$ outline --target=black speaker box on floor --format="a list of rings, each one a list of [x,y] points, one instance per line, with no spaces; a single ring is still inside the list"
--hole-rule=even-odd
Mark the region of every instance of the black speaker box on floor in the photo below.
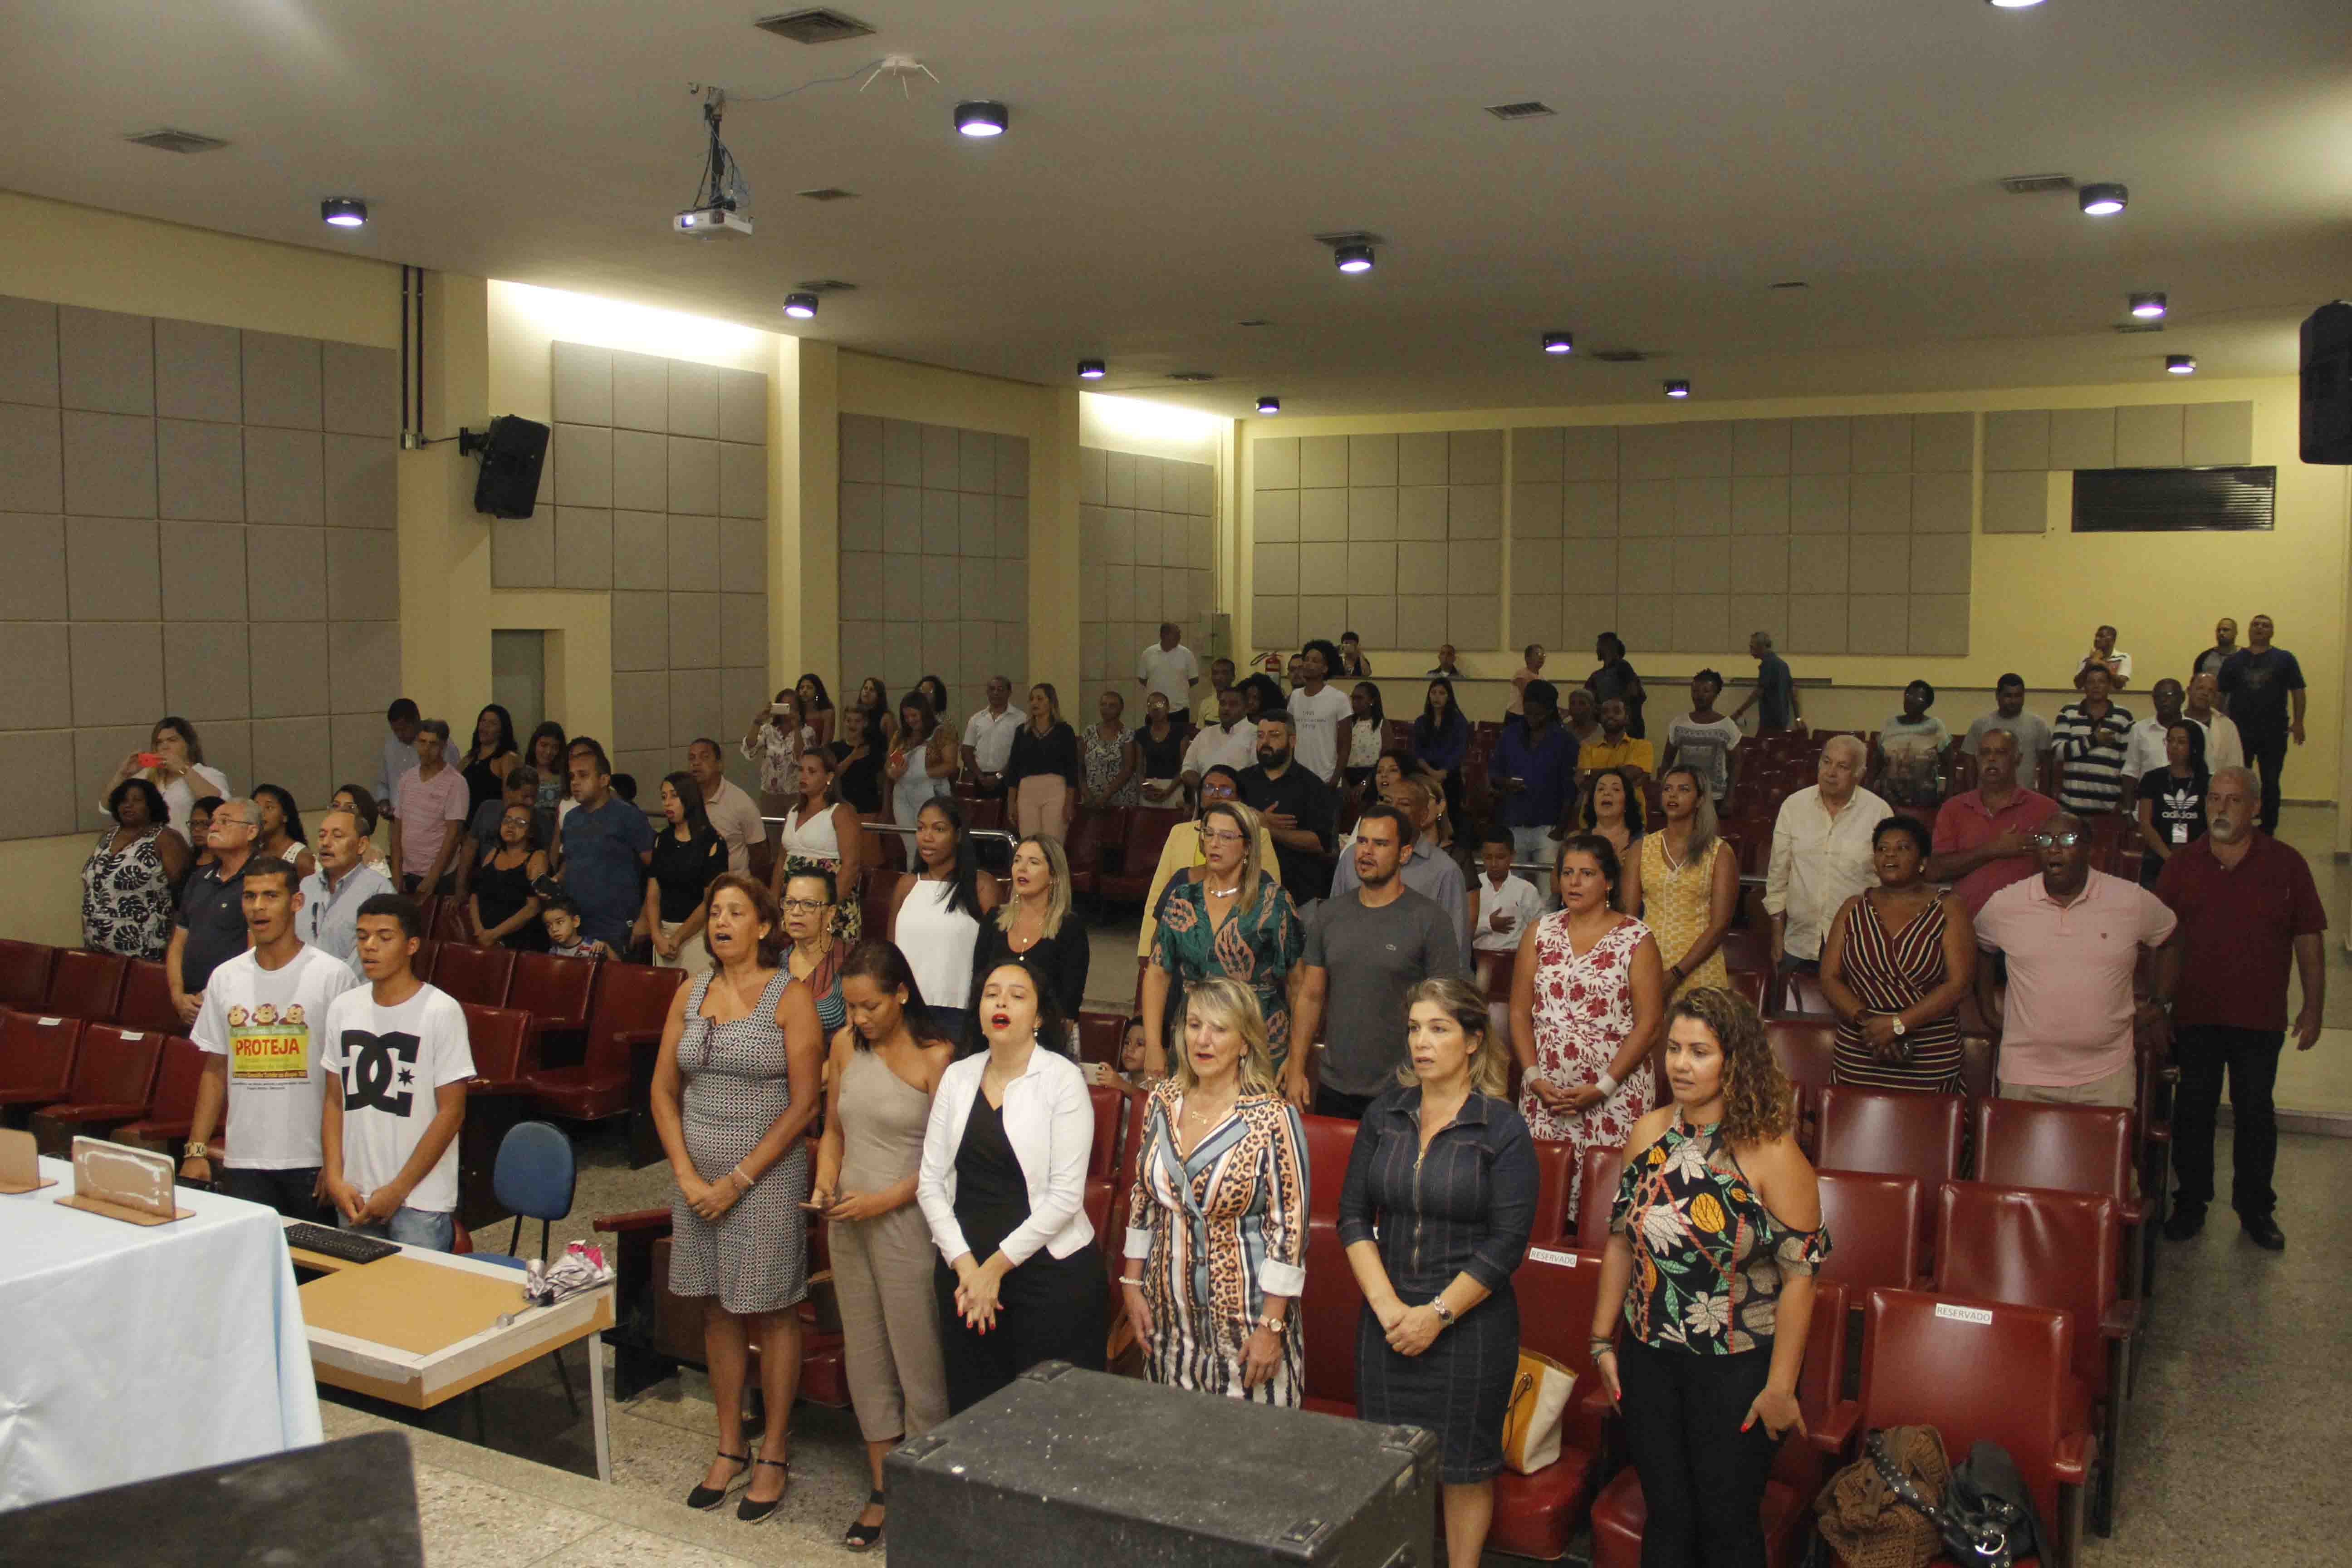
[[[892,1558],[933,1568],[1228,1568],[1276,1563],[1321,1568],[1434,1568],[1440,1445],[1432,1434],[1185,1392],[1047,1362],[1019,1377],[1005,1390],[894,1451],[886,1459]]]
[[[2301,324],[2300,456],[2305,464],[2352,465],[2352,302],[2338,300],[2320,307]]]
[[[495,417],[483,433],[462,432],[460,452],[479,454],[481,464],[474,498],[475,510],[496,517],[512,519],[529,518],[533,511],[550,433],[549,426],[511,416]]]

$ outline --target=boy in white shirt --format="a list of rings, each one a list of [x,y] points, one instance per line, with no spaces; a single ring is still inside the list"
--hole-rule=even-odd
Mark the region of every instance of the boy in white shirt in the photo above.
[[[1482,876],[1471,884],[1473,951],[1516,952],[1528,924],[1543,913],[1543,899],[1532,884],[1510,873],[1515,846],[1507,829],[1491,830],[1481,847]]]
[[[295,918],[303,902],[296,868],[283,858],[257,858],[246,863],[239,900],[251,946],[215,968],[190,1036],[208,1057],[199,1085],[180,1173],[183,1178],[204,1183],[214,1177],[208,1145],[226,1106],[235,1110],[236,1133],[217,1185],[225,1194],[274,1208],[286,1218],[318,1218],[321,1202],[320,1105],[331,1098],[321,1049],[323,1023],[333,1001],[359,983],[344,963],[320,949],[304,945],[295,934]]]
[[[396,893],[371,897],[357,917],[358,952],[370,985],[341,995],[328,1015],[323,1062],[337,1076],[341,1091],[324,1097],[321,1184],[343,1228],[446,1252],[454,1247],[457,1184],[457,1140],[465,1118],[466,1081],[475,1073],[463,1009],[453,997],[416,978],[411,966],[422,934],[415,902]]]

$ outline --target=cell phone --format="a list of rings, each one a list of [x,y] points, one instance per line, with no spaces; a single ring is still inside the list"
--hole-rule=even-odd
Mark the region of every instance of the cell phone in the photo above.
[[[768,710],[770,716],[779,718],[786,716],[789,710],[787,705],[781,703],[772,703]]]
[[[824,1213],[829,1205],[808,1200],[802,1200],[798,1205],[803,1209],[814,1213]]]
[[[163,760],[160,754],[148,752],[142,752],[136,754],[135,760],[143,767],[153,767],[161,765]]]

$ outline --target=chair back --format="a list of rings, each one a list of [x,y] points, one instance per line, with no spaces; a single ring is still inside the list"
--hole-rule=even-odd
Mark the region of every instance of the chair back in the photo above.
[[[1622,1177],[1624,1149],[1594,1144],[1587,1147],[1581,1154],[1575,1235],[1580,1247],[1595,1252],[1603,1249],[1608,1233],[1610,1215]]]
[[[664,1026],[671,1001],[687,977],[685,971],[622,963],[599,963],[583,1063],[593,1075],[626,1074],[629,1053],[620,1036],[642,1031],[658,1032]]]
[[[167,974],[164,964],[142,960],[129,963],[113,1021],[124,1028],[158,1031],[176,1036],[188,1026],[172,1003]]]
[[[2053,1531],[2061,1517],[2057,1468],[2064,1432],[2064,1388],[2073,1363],[2073,1323],[2063,1311],[1901,1289],[1871,1290],[1865,1310],[1859,1429],[1923,1424],[1938,1429],[1947,1454],[1960,1458],[1977,1441],[1989,1440],[2006,1447],[2034,1497],[2041,1521]]]
[[[1601,1280],[1602,1258],[1599,1250],[1538,1246],[1532,1247],[1513,1277],[1513,1290],[1519,1303],[1521,1347],[1542,1353],[1570,1369],[1580,1383],[1593,1372],[1590,1340]],[[1563,1433],[1579,1447],[1596,1448],[1602,1435],[1596,1425],[1581,1415],[1573,1400],[1563,1416]]]
[[[1123,1125],[1118,1142],[1118,1181],[1122,1190],[1131,1191],[1138,1167],[1144,1129],[1148,1123],[1149,1092],[1142,1090],[1130,1090],[1126,1094]]]
[[[1819,1268],[1819,1278],[1849,1286],[1857,1306],[1873,1288],[1913,1289],[1920,1282],[1929,1211],[1925,1188],[1917,1176],[1824,1169],[1817,1173],[1822,1222],[1835,1243]]]
[[[912,873],[888,870],[877,867],[864,868],[861,904],[864,936],[885,937],[888,932],[892,908],[899,883]]]
[[[1075,816],[1066,846],[1074,892],[1083,895],[1096,891],[1102,873],[1106,846],[1118,838],[1111,827],[1125,808],[1081,806]]]
[[[1088,1091],[1094,1114],[1093,1141],[1087,1168],[1088,1179],[1111,1180],[1118,1168],[1118,1139],[1125,1118],[1124,1091],[1114,1086],[1090,1086]]]
[[[0,1100],[56,1102],[66,1098],[84,1025],[82,1020],[9,1010],[0,1015]]]
[[[1334,1220],[1318,1215],[1310,1218],[1306,1248],[1306,1282],[1299,1308],[1303,1317],[1304,1392],[1308,1402],[1342,1406],[1352,1412],[1356,1403],[1356,1342],[1361,1300]]]
[[[1777,1009],[1782,1016],[1834,1020],[1835,1015],[1822,988],[1818,975],[1797,971],[1787,976],[1785,988]]]
[[[2102,1194],[2126,1204],[2131,1201],[2134,1145],[2131,1111],[2115,1108],[2048,1104],[2008,1099],[1986,1099],[1975,1102],[1976,1178],[1980,1182],[2007,1186],[2032,1186]]]
[[[455,898],[445,898],[438,901],[427,931],[435,939],[454,944],[471,942],[472,935],[467,928],[466,912]]]
[[[2120,1298],[2119,1258],[2121,1224],[2114,1200],[2101,1194],[1953,1182],[1941,1191],[1937,1217],[1936,1289],[1941,1293],[2054,1309],[2067,1313],[2074,1322],[2074,1369],[2097,1399],[2109,1397],[2108,1361],[2102,1323]]]
[[[1836,1280],[1817,1278],[1808,1331],[1807,1346],[1796,1392],[1802,1417],[1809,1431],[1821,1432],[1843,1398],[1847,1373],[1847,1289]],[[1775,1458],[1772,1477],[1796,1492],[1800,1499],[1810,1500],[1825,1479],[1832,1465],[1818,1447],[1792,1433],[1785,1437]]]
[[[1769,970],[1762,968],[1735,968],[1727,969],[1728,988],[1749,1003],[1761,1015],[1766,1012],[1771,988],[1772,977]]]
[[[96,1022],[113,1019],[119,1008],[129,961],[114,953],[69,949],[58,951],[52,964],[46,1010]]]
[[[462,942],[445,941],[441,944],[432,984],[459,1002],[500,1008],[507,1006],[517,955],[510,950],[495,946],[486,948]]]
[[[1082,1010],[1078,1016],[1079,1040],[1079,1059],[1083,1062],[1099,1062],[1117,1068],[1125,1034],[1126,1019],[1122,1015]]]
[[[175,1036],[165,1038],[160,1049],[160,1065],[151,1102],[151,1118],[163,1121],[184,1121],[192,1119],[207,1053],[186,1037]]]
[[[1967,1104],[1962,1096],[1832,1085],[1819,1091],[1817,1163],[1824,1169],[1916,1176],[1927,1193],[1960,1175]]]
[[[11,940],[0,940],[0,1007],[37,1014],[46,1001],[55,950],[44,944]]]
[[[1577,1150],[1563,1141],[1538,1139],[1533,1141],[1537,1170],[1537,1193],[1534,1217],[1529,1234],[1533,1244],[1549,1247],[1557,1245],[1570,1235],[1570,1228],[1576,1216],[1572,1204],[1578,1167]]]
[[[436,971],[439,953],[443,944],[428,937],[420,939],[417,951],[412,959],[411,969],[414,975],[421,981],[431,983]]]
[[[165,1037],[148,1031],[127,1031],[112,1025],[86,1024],[65,1098],[76,1104],[135,1105],[143,1112],[150,1101]]]
[[[544,1030],[574,1031],[586,1029],[598,961],[521,951],[514,955],[512,973],[505,1005],[532,1014]]]
[[[1171,831],[1192,818],[1190,813],[1181,808],[1134,807],[1128,813],[1128,830],[1121,860],[1120,874],[1124,882],[1140,881],[1147,890]]]
[[[493,1190],[499,1204],[514,1214],[548,1222],[568,1216],[572,1209],[576,1182],[573,1149],[568,1137],[551,1122],[533,1120],[519,1122],[509,1130],[500,1143],[493,1172]]]
[[[1769,1046],[1796,1089],[1799,1114],[1798,1139],[1809,1155],[1814,1152],[1820,1094],[1834,1081],[1834,1021],[1830,1019],[1769,1017],[1765,1021]]]
[[[533,1015],[520,1009],[485,1006],[476,1003],[462,1003],[476,1079],[483,1087],[509,1082],[536,1069],[539,1064],[530,1058],[530,1047],[535,1030]]]
[[[1347,1168],[1360,1124],[1349,1119],[1309,1114],[1302,1117],[1308,1165],[1308,1187],[1310,1212],[1317,1218],[1335,1221]]]

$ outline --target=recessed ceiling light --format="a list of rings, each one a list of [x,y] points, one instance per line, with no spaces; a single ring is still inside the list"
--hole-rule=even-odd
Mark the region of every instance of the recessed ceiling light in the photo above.
[[[783,307],[784,313],[793,318],[804,320],[814,318],[819,310],[819,296],[813,292],[796,291],[787,295]]]
[[[1989,3],[1997,8],[2009,9],[2022,9],[2031,8],[2042,3],[2042,0],[1989,0]]]
[[[1255,404],[1257,414],[1268,416],[1278,415],[1280,411],[1279,399],[1273,395],[1260,395]]]
[[[2195,356],[2189,354],[2171,354],[2166,356],[2165,368],[2170,374],[2183,375],[2194,374],[2197,368]]]
[[[2151,320],[2163,318],[2168,312],[2168,302],[2166,294],[2160,291],[2141,291],[2128,294],[2129,313],[2137,318]]]
[[[1671,399],[1687,399],[1690,395],[1690,384],[1687,380],[1678,379],[1670,379],[1664,383],[1664,395]]]
[[[960,102],[956,107],[954,118],[957,130],[966,137],[985,138],[1002,135],[1009,126],[1009,111],[1003,103],[987,100]]]
[[[2079,208],[2084,216],[2110,216],[2122,212],[2127,205],[2128,194],[2126,186],[2122,183],[2104,182],[2083,185],[2079,194]]]
[[[355,228],[364,226],[368,218],[366,204],[362,199],[343,197],[324,199],[320,204],[321,218],[330,226],[346,228]]]
[[[1543,334],[1542,346],[1545,353],[1556,355],[1566,355],[1571,353],[1573,348],[1572,333],[1566,331],[1553,331]]]
[[[1077,376],[1082,379],[1100,379],[1106,374],[1106,366],[1103,361],[1097,359],[1086,359],[1077,362],[1076,372]]]
[[[1336,247],[1334,253],[1335,265],[1341,272],[1353,274],[1367,272],[1374,266],[1374,248],[1367,244],[1350,244]]]

